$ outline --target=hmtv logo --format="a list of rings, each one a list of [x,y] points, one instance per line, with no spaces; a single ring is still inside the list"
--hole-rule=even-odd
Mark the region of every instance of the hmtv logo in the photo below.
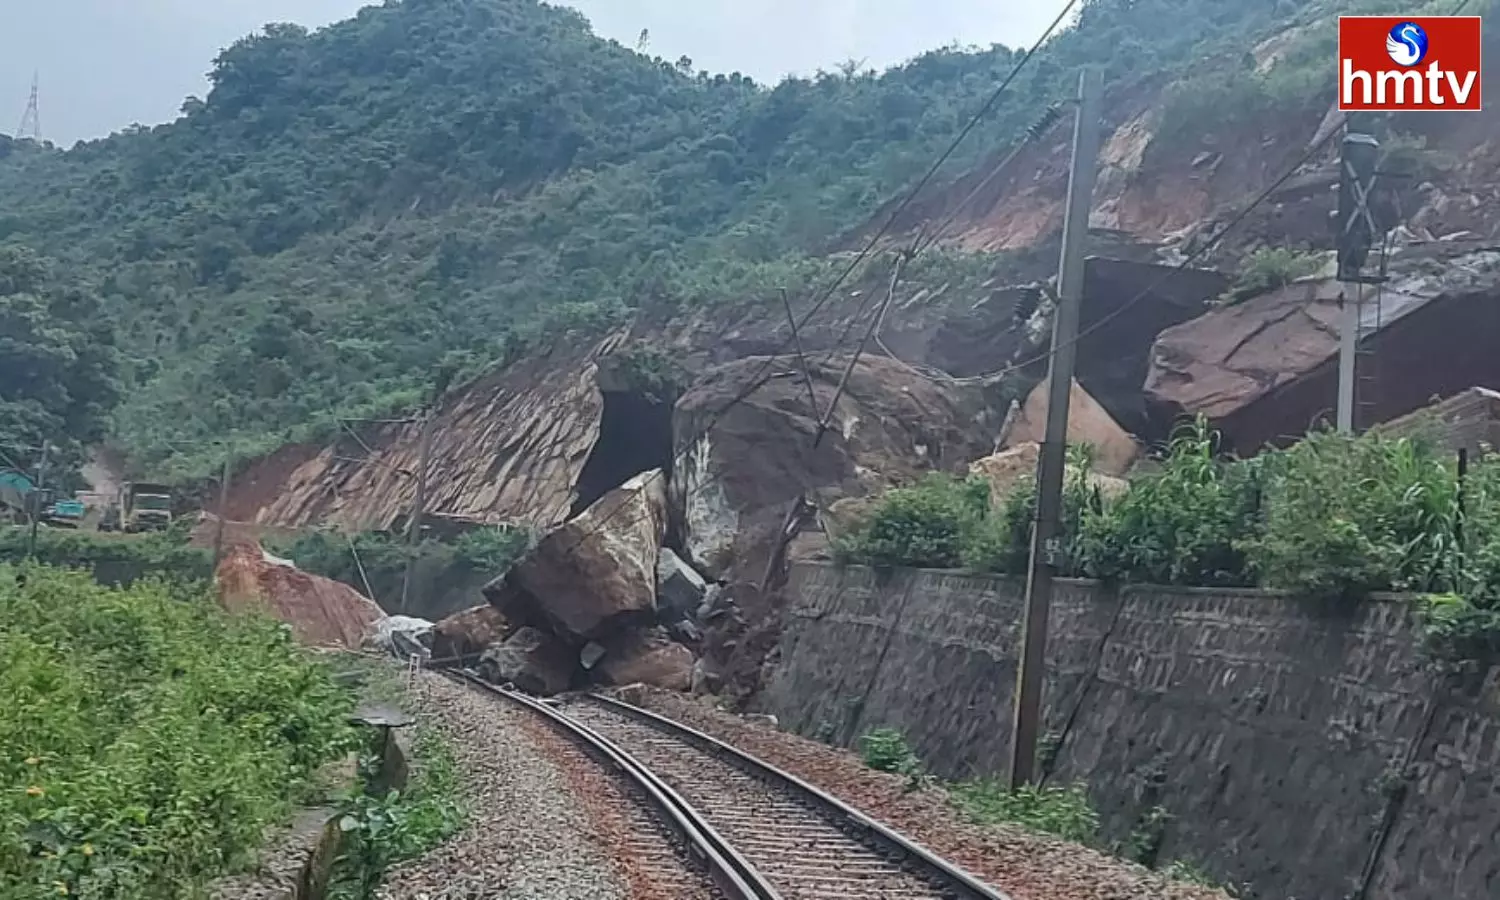
[[[1339,18],[1339,87],[1338,108],[1343,111],[1477,111],[1482,109],[1482,51],[1481,16],[1425,17],[1343,16]]]

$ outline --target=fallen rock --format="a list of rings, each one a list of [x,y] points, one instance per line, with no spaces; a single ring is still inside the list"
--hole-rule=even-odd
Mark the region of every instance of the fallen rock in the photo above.
[[[1000,510],[1008,498],[1018,490],[1035,483],[1040,447],[1035,443],[1026,443],[975,461],[970,466],[970,474],[984,479],[989,483],[991,509]],[[1129,489],[1125,479],[1090,470],[1087,481],[1106,499],[1117,497]],[[1077,470],[1069,465],[1066,478],[1076,477]]]
[[[560,639],[537,628],[522,627],[503,643],[490,647],[482,655],[477,669],[481,677],[495,684],[512,684],[519,690],[542,696],[550,696],[567,690],[572,681],[575,659],[572,649]]]
[[[704,695],[717,693],[722,686],[723,680],[721,675],[713,670],[706,659],[701,658],[694,662],[690,678],[690,692],[696,695]]]
[[[935,382],[890,359],[868,355],[859,359],[831,411],[827,412],[848,362],[843,358],[808,363],[818,407],[813,409],[801,364],[793,357],[774,360],[769,381],[758,378],[766,369],[766,357],[749,357],[707,371],[678,402],[672,423],[678,455],[671,483],[673,510],[681,517],[686,553],[709,580],[761,582],[794,499],[827,491],[848,497],[875,494],[892,485],[907,483],[934,469],[960,471],[968,461],[993,449],[983,435],[998,427],[1001,411],[992,408],[984,390]],[[829,414],[829,428],[814,448],[820,417]]]
[[[367,642],[378,650],[402,659],[414,656],[430,657],[433,637],[434,624],[427,620],[413,617],[396,615],[386,617],[376,622]]]
[[[1136,440],[1074,379],[1070,389],[1066,441],[1071,444],[1087,444],[1093,448],[1093,469],[1104,474],[1118,476],[1125,474],[1140,455]],[[1026,444],[1039,444],[1044,441],[1048,404],[1048,384],[1044,381],[1035,387],[1013,417],[1009,418],[997,441],[998,450],[1010,449]]]
[[[586,671],[592,671],[599,661],[607,652],[604,646],[596,642],[591,641],[582,648],[579,655],[580,664]]]
[[[662,548],[659,552],[657,563],[657,603],[661,609],[682,615],[691,615],[701,603],[707,590],[707,583],[701,575],[669,548]]]
[[[486,598],[511,620],[566,635],[575,645],[654,620],[656,612],[656,578],[658,551],[664,537],[667,519],[664,478],[659,469],[637,475],[574,518],[546,535],[507,575],[483,588]]]
[[[485,605],[472,608],[447,617],[434,626],[432,644],[432,655],[435,660],[449,660],[464,666],[474,665],[487,648],[503,642],[510,633],[511,625],[495,606]]]
[[[378,605],[343,583],[302,571],[265,553],[256,545],[238,544],[230,547],[215,574],[221,607],[232,612],[262,611],[288,624],[300,642],[317,646],[338,646],[351,650],[360,648],[365,636],[385,615]]]
[[[685,692],[690,689],[694,658],[689,649],[672,641],[662,629],[650,629],[642,631],[630,632],[605,642],[606,653],[596,666],[595,672],[604,683],[614,685],[644,684],[665,689]]]

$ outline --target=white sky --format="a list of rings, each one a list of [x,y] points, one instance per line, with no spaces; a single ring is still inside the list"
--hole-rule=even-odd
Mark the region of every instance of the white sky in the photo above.
[[[25,108],[33,72],[39,72],[42,136],[60,144],[100,136],[134,123],[154,124],[173,119],[186,95],[207,93],[205,76],[218,50],[269,21],[293,21],[313,28],[347,17],[365,4],[364,0],[4,0],[0,17],[0,134],[14,131]],[[852,58],[880,68],[954,41],[967,45],[1030,44],[1062,7],[1063,0],[625,0],[567,0],[594,22],[596,32],[633,47],[642,29],[650,32],[648,52],[668,58],[691,57],[697,68],[718,72],[738,71],[769,83],[788,73],[807,74]]]

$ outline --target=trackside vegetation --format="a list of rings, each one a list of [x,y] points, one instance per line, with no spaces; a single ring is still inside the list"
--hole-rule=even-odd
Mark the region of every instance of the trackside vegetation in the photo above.
[[[359,745],[346,719],[354,700],[325,667],[294,646],[286,628],[263,619],[227,615],[202,590],[147,578],[127,588],[102,587],[86,574],[34,564],[0,564],[0,754],[0,897],[193,898],[213,879],[245,865],[268,832],[302,803],[328,799],[321,770]]]

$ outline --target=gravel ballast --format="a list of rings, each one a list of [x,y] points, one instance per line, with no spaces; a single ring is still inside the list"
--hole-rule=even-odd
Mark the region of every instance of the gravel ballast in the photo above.
[[[608,841],[593,827],[589,811],[552,755],[553,748],[541,746],[526,721],[531,714],[434,675],[424,674],[420,681],[419,717],[439,730],[450,746],[461,775],[468,817],[462,832],[423,857],[392,867],[377,894],[381,900],[459,900],[501,898],[505,900],[574,900],[585,897],[601,900],[627,900],[632,896],[626,877],[615,865]]]
[[[916,792],[905,791],[906,779],[871,770],[852,754],[711,708],[701,700],[666,691],[633,686],[619,697],[713,736],[809,782],[888,825],[1018,900],[1228,900],[1221,891],[1171,881],[1153,872],[1081,846],[1014,827],[977,825],[964,818],[941,789],[931,788]]]

